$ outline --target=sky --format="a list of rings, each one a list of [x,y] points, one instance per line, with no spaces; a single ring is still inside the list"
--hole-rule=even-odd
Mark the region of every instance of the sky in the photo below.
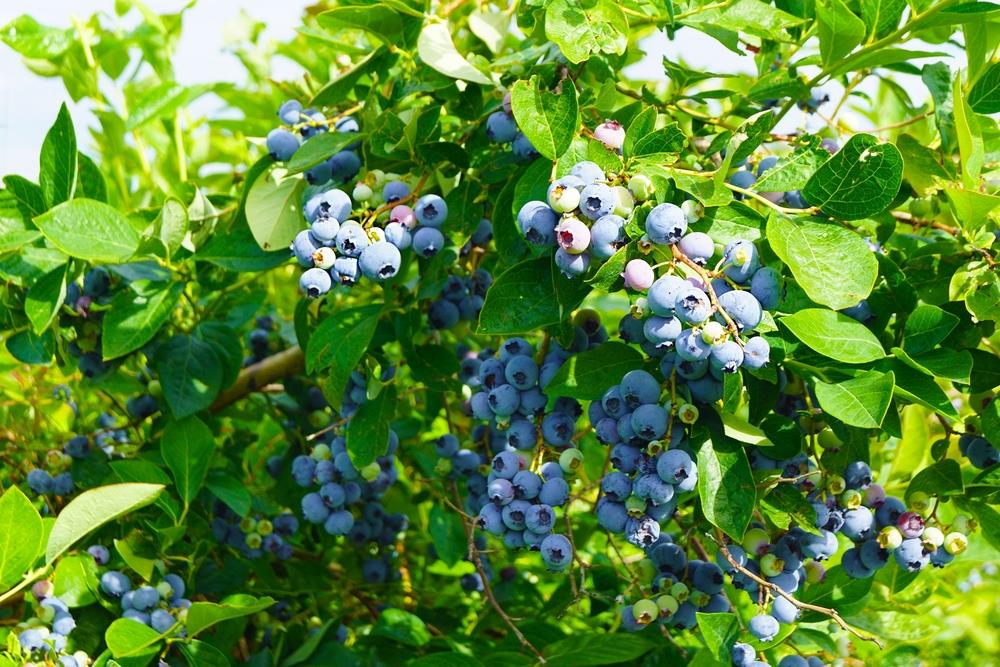
[[[35,180],[38,172],[37,154],[46,131],[54,120],[62,100],[69,103],[79,138],[89,136],[84,129],[94,121],[85,102],[74,106],[65,93],[61,79],[40,77],[30,72],[20,61],[20,56],[0,42],[0,175],[16,173]],[[178,82],[184,85],[203,82],[243,80],[243,67],[236,58],[223,50],[223,25],[244,9],[255,18],[266,22],[266,38],[282,40],[292,36],[305,6],[312,3],[304,0],[247,0],[241,1],[202,0],[185,14],[184,27],[174,63]],[[680,29],[672,42],[660,32],[642,42],[648,56],[629,70],[629,74],[644,79],[663,79],[662,58],[681,59],[691,67],[727,73],[753,73],[753,57],[734,54],[706,35],[690,29]],[[96,11],[113,15],[114,0],[0,0],[0,27],[22,13],[28,13],[44,24],[60,27],[69,26],[72,15],[84,19]],[[823,121],[793,110],[775,131],[787,132],[804,128],[815,131]],[[900,81],[918,104],[927,97],[926,89],[916,77],[901,77]],[[161,13],[176,12],[187,0],[146,0],[148,6]],[[295,78],[299,74],[289,60],[275,66],[275,78]],[[856,128],[864,129],[867,123],[848,110],[843,116]],[[834,83],[823,87],[835,100],[843,89]],[[874,87],[869,80],[868,92]]]

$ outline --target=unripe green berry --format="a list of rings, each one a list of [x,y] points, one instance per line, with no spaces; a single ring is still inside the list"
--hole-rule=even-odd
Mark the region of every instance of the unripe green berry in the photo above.
[[[957,532],[950,532],[945,538],[943,546],[948,553],[952,555],[958,555],[965,551],[968,546],[968,539],[964,534]]]
[[[764,576],[771,577],[776,576],[782,572],[784,568],[784,560],[772,553],[768,553],[761,557],[759,563],[761,572]]]
[[[612,188],[618,198],[613,212],[614,213],[626,219],[631,214],[635,205],[634,197],[628,189],[619,185]]]
[[[262,538],[260,534],[255,533],[251,533],[246,535],[245,542],[247,546],[251,549],[259,549],[262,543]]]
[[[975,520],[964,514],[959,514],[953,519],[951,526],[952,531],[956,531],[967,535],[976,529],[976,524]]]
[[[246,517],[241,520],[240,524],[240,528],[242,532],[247,533],[251,533],[255,531],[257,524],[256,520],[250,517]]]
[[[333,266],[336,258],[336,255],[333,249],[328,247],[320,247],[312,254],[313,263],[316,268],[327,270]]]
[[[861,506],[863,498],[862,494],[857,489],[848,489],[840,494],[840,502],[841,506],[850,509],[855,509]]]
[[[147,391],[152,397],[157,398],[162,397],[162,386],[159,380],[151,380],[147,386]]]
[[[846,483],[843,477],[838,475],[830,475],[827,480],[827,490],[831,493],[837,495],[841,494],[846,488]]]
[[[723,324],[713,320],[705,324],[702,328],[702,337],[703,341],[710,344],[714,344],[722,340],[728,331]]]
[[[625,501],[626,509],[629,515],[633,517],[639,517],[646,513],[647,505],[647,501],[634,495],[630,495]]]
[[[671,586],[669,594],[682,604],[684,602],[689,598],[690,590],[687,585],[682,582],[677,582]]]
[[[653,196],[655,190],[651,179],[643,174],[635,174],[628,180],[628,190],[637,201],[644,201]]]
[[[352,199],[359,202],[364,202],[369,200],[373,194],[372,188],[362,182],[355,185],[352,194]]]
[[[699,411],[697,407],[689,403],[687,403],[680,406],[677,413],[678,419],[683,423],[688,425],[693,424],[696,422],[699,416]]]
[[[316,444],[310,453],[311,458],[317,461],[327,460],[331,459],[332,454],[328,445],[324,443]]]
[[[657,605],[659,608],[662,615],[666,617],[669,617],[676,613],[679,607],[678,601],[671,595],[660,595],[656,600]]]
[[[690,199],[685,201],[681,204],[681,208],[689,224],[692,224],[698,221],[703,217],[704,211],[704,207],[698,200]]]
[[[754,556],[760,553],[761,549],[769,544],[770,540],[768,535],[762,528],[752,528],[746,532],[743,539],[742,546],[748,555]]]
[[[265,537],[273,533],[273,525],[268,519],[264,519],[259,521],[257,525],[257,531],[261,536]]]
[[[930,505],[930,495],[922,491],[917,491],[910,495],[907,501],[907,505],[912,511],[923,512],[929,509]]]
[[[876,539],[878,543],[883,549],[892,550],[899,547],[903,540],[902,533],[894,526],[887,526],[880,531]]]
[[[695,606],[699,608],[703,607],[709,603],[711,596],[705,592],[695,589],[690,593],[690,602]]]
[[[568,448],[561,453],[559,459],[559,464],[563,471],[567,473],[572,473],[582,465],[584,458],[582,453],[579,449],[573,448]]]
[[[926,526],[921,536],[922,543],[936,549],[944,544],[945,536],[943,532],[937,526]]]
[[[579,206],[580,198],[580,192],[573,186],[555,185],[552,189],[547,198],[549,204],[553,210],[559,213],[566,213],[574,210]]]
[[[363,467],[360,472],[364,480],[370,482],[376,479],[381,471],[381,468],[377,462],[373,462]]]
[[[434,470],[436,474],[443,477],[450,475],[453,469],[453,464],[451,459],[447,458],[440,458],[435,465]]]
[[[633,605],[633,614],[637,623],[643,625],[647,625],[656,619],[659,614],[659,609],[654,601],[648,599],[644,599],[637,602]]]

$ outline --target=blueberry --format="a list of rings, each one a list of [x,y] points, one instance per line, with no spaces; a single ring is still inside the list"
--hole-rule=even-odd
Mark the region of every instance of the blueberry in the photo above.
[[[660,385],[651,374],[643,370],[635,370],[625,373],[619,386],[620,393],[625,405],[629,408],[634,409],[641,405],[656,403],[659,398],[660,392]],[[605,409],[608,414],[614,414],[612,410],[608,410],[605,404]]]
[[[800,612],[797,607],[782,596],[776,596],[772,604],[771,611],[771,615],[780,623],[788,624],[793,623],[798,619]]]
[[[105,573],[101,576],[100,583],[101,590],[108,595],[115,597],[120,597],[131,590],[131,583],[127,576],[120,572],[111,570]]]
[[[330,513],[324,524],[324,530],[331,535],[345,535],[349,533],[354,525],[354,518],[350,511],[343,509],[339,509]]]
[[[399,270],[401,262],[400,250],[394,245],[386,241],[381,241],[363,248],[358,261],[362,273],[368,278],[379,281],[385,281],[395,276]]]
[[[645,474],[638,477],[633,485],[633,492],[634,496],[643,500],[647,500],[652,505],[657,506],[662,505],[671,501],[675,495],[675,491],[673,486],[664,481],[655,474]]]
[[[674,341],[682,330],[682,323],[678,318],[670,316],[662,317],[658,316],[654,316],[647,319],[643,325],[643,333],[646,340],[658,346],[672,346]]]
[[[727,180],[730,183],[735,186],[743,189],[747,189],[751,188],[758,178],[752,172],[743,170],[739,170],[732,174]],[[742,199],[743,197],[742,193],[733,194],[735,199]]]
[[[623,502],[632,494],[632,482],[629,476],[621,472],[614,471],[607,474],[603,479],[601,483],[601,489],[603,494],[614,502]]]
[[[88,547],[87,551],[94,559],[96,564],[100,566],[106,565],[110,560],[110,552],[104,545],[95,544]]]
[[[847,510],[843,513],[844,521],[841,531],[845,536],[855,542],[864,540],[873,535],[875,528],[875,519],[870,509],[866,507],[862,506],[857,508]]]
[[[52,478],[51,487],[51,492],[58,496],[66,496],[71,494],[74,489],[74,484],[72,476],[70,472],[64,472]]]
[[[369,246],[370,241],[366,232],[358,222],[348,221],[341,225],[336,237],[336,246],[339,254],[343,256],[352,257],[359,257],[364,249]]]
[[[496,143],[509,143],[513,141],[518,132],[516,124],[512,116],[503,111],[496,111],[489,115],[486,122],[486,133],[490,140]]]
[[[330,161],[323,161],[306,171],[305,174],[306,181],[311,185],[322,185],[328,183],[332,177],[332,171]]]
[[[525,531],[527,514],[534,505],[524,500],[517,500],[515,499],[503,506],[501,514],[504,523],[510,531]]]
[[[591,242],[591,236],[590,229],[578,218],[572,215],[568,215],[563,217],[554,230],[556,240],[562,250],[571,255],[577,255],[586,251]]]
[[[841,558],[841,565],[844,571],[849,577],[857,579],[865,579],[873,576],[874,571],[866,566],[861,560],[858,548],[850,548],[845,551]]]
[[[299,138],[289,131],[282,128],[277,128],[269,132],[266,139],[266,147],[272,158],[281,162],[285,162],[291,159],[300,146]]]
[[[303,211],[307,221],[311,224],[321,218],[332,218],[340,222],[346,221],[350,216],[352,205],[350,197],[340,189],[331,189],[312,196],[306,201]]]
[[[649,547],[657,541],[660,535],[660,526],[658,522],[651,517],[645,515],[637,518],[631,517],[627,520],[625,530],[625,535],[628,542],[639,548],[645,548]]]
[[[522,390],[526,390],[535,385],[538,380],[538,367],[534,360],[529,356],[525,355],[518,355],[508,360],[504,372],[506,380],[517,389]]]
[[[760,324],[763,317],[761,305],[749,291],[734,290],[718,297],[719,306],[730,316],[742,333],[749,333]],[[716,317],[721,319],[721,315]]]
[[[744,359],[744,350],[735,341],[729,340],[712,346],[710,362],[712,368],[726,373],[735,373],[743,363]]]
[[[635,433],[646,440],[654,440],[663,436],[666,432],[669,417],[667,411],[658,405],[652,404],[645,404],[637,407],[630,418],[632,428]]]
[[[594,222],[590,229],[591,241],[591,251],[597,258],[608,259],[627,244],[627,238],[625,232],[625,221],[621,216],[610,214],[601,217]]]
[[[555,241],[555,228],[559,221],[559,215],[543,201],[534,200],[526,203],[521,207],[517,215],[518,226],[527,241],[536,245],[552,245]]]
[[[780,301],[782,290],[780,273],[772,267],[761,267],[754,272],[751,278],[750,285],[751,294],[756,298],[764,310],[774,310]]]
[[[760,369],[769,362],[770,348],[769,343],[763,337],[757,336],[748,340],[743,348],[743,365],[752,370]]]
[[[435,255],[444,247],[445,239],[441,231],[434,227],[421,227],[413,234],[412,245],[415,251],[420,255],[426,258],[429,258]]]
[[[418,199],[414,207],[414,212],[417,219],[422,225],[438,228],[442,226],[448,215],[448,208],[444,199],[437,195],[433,194],[429,194],[423,196]]]
[[[724,253],[725,268],[724,273],[731,279],[738,283],[746,283],[759,268],[759,255],[755,245],[751,241],[743,240],[735,240],[727,244]]]
[[[734,644],[730,650],[731,661],[734,667],[747,667],[755,660],[756,653],[753,647],[748,644],[739,642]]]
[[[712,305],[707,294],[703,290],[691,285],[680,287],[675,294],[674,311],[679,319],[689,324],[699,324],[708,319],[712,311]]]
[[[843,476],[846,485],[848,489],[863,489],[868,487],[872,482],[872,472],[868,464],[862,461],[855,461],[847,465]]]
[[[398,180],[394,180],[385,184],[382,191],[382,197],[386,204],[393,203],[410,195],[410,188],[406,183]]]
[[[569,495],[569,487],[566,481],[560,477],[554,477],[545,481],[539,494],[538,499],[540,502],[553,507],[558,507],[563,505],[568,501]]]
[[[602,183],[606,180],[606,175],[599,165],[591,161],[582,161],[577,163],[571,168],[570,175],[578,179],[582,182],[583,186],[591,184]]]
[[[289,125],[294,125],[300,121],[300,115],[303,108],[301,104],[298,100],[286,100],[279,108],[277,113],[280,119],[285,123]]]
[[[502,478],[498,478],[490,482],[487,488],[487,493],[490,501],[497,505],[506,505],[514,500],[514,489],[510,480]]]
[[[661,454],[656,461],[656,467],[657,473],[663,481],[676,485],[693,488],[697,479],[697,466],[687,453],[679,449],[671,449]]]
[[[584,253],[578,254],[572,254],[560,247],[555,252],[554,259],[556,266],[565,277],[572,278],[582,275],[588,270],[590,263],[590,256]]]
[[[685,329],[675,340],[675,348],[677,356],[682,360],[689,361],[699,361],[708,360],[711,354],[712,346],[703,339],[701,332],[694,329]]]
[[[629,517],[624,503],[614,501],[607,497],[603,497],[596,505],[596,516],[601,526],[614,533],[620,533],[624,532],[627,521]]]
[[[645,229],[647,237],[654,243],[663,245],[678,243],[687,230],[688,224],[686,217],[680,207],[670,203],[664,203],[653,208],[645,219]]]
[[[522,133],[518,132],[512,141],[512,153],[517,161],[524,161],[533,159],[539,156],[538,152],[531,143],[529,139]]]
[[[342,183],[348,182],[358,174],[361,168],[361,160],[353,150],[342,150],[331,157],[327,162],[330,171],[330,175],[329,179],[335,182]]]
[[[748,625],[750,633],[755,637],[762,642],[770,642],[778,633],[780,629],[779,623],[773,616],[765,614],[759,614],[750,620]]]
[[[563,412],[552,412],[543,419],[542,424],[542,434],[546,443],[555,447],[562,447],[570,444],[575,433],[576,424],[576,420],[573,416]]]
[[[560,571],[568,567],[573,557],[573,550],[570,541],[564,536],[560,534],[551,534],[543,540],[540,550],[544,564],[550,569],[556,571]]]
[[[328,271],[318,268],[311,268],[302,273],[299,280],[300,289],[310,298],[316,298],[325,294],[331,289],[332,285],[331,275]]]
[[[580,211],[591,220],[596,220],[613,212],[618,200],[617,195],[610,187],[602,183],[594,183],[584,187],[580,195]]]
[[[302,230],[295,236],[290,248],[301,266],[306,267],[312,267],[314,263],[314,256],[320,246],[318,239],[308,230]]]
[[[78,459],[86,458],[90,448],[89,440],[86,436],[78,435],[68,441],[63,448],[64,453],[73,458]]]
[[[554,510],[550,506],[543,504],[536,504],[529,507],[525,514],[525,525],[528,531],[542,535],[550,533],[554,526],[555,520]]]
[[[483,506],[478,515],[476,522],[479,528],[489,533],[497,536],[501,535],[506,531],[506,527],[503,522],[500,508],[496,505],[490,503]]]
[[[301,505],[303,516],[308,522],[318,524],[326,521],[330,514],[330,510],[319,493],[311,493],[304,495],[301,501]]]

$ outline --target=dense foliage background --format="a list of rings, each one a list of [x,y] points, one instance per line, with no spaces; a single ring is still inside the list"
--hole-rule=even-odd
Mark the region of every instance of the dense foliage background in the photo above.
[[[0,29],[0,38],[39,76],[62,78],[68,99],[92,105],[98,125],[78,134],[64,105],[40,149],[38,184],[12,173],[0,188],[0,439],[0,639],[0,665],[296,665],[729,664],[737,640],[772,664],[923,664],[998,664],[996,561],[1000,540],[1000,404],[992,400],[1000,381],[1000,276],[996,261],[1000,7],[987,2],[876,0],[670,2],[655,0],[527,0],[500,7],[475,2],[322,2],[308,10],[293,41],[267,44],[249,19],[232,50],[246,66],[247,82],[189,86],[175,80],[170,60],[185,19],[121,0],[113,12],[48,27],[24,15]],[[769,363],[725,365],[720,353],[694,370],[677,361],[651,286],[655,271],[688,277],[719,320],[717,341],[770,347]],[[820,530],[839,531],[826,561],[784,571],[795,579],[793,619],[774,633],[747,632],[759,604],[776,616],[784,580],[747,580],[747,560],[715,592],[693,565],[684,575],[647,547],[675,542],[686,556],[734,570],[726,555],[760,547],[759,575]],[[664,60],[665,82],[630,80],[625,69],[644,57],[639,41],[683,28],[711,36],[715,48],[753,56],[756,74],[735,76]],[[612,468],[655,478],[661,449],[690,454],[699,481],[661,502],[662,479],[621,506],[649,523],[616,530],[597,507],[616,496]],[[641,368],[656,377],[669,427],[645,438],[600,426],[612,412],[606,393]],[[558,508],[553,527],[573,548],[529,550],[533,530],[475,528],[483,505],[512,491]],[[506,388],[521,381],[506,360],[525,350],[543,379],[517,388],[540,402],[525,418],[473,396],[495,350],[507,365]],[[897,556],[873,568],[856,555],[906,508],[902,536],[924,535],[915,573]],[[883,494],[900,499],[897,514],[858,535],[822,522],[816,512],[888,508]],[[518,450],[531,471],[566,480],[565,490],[530,492],[527,476],[505,486],[493,454]],[[338,229],[323,243],[321,225],[336,209],[366,227],[348,240],[388,252],[353,263]],[[753,324],[722,293],[750,294],[750,263],[769,267]],[[189,105],[206,95],[224,101],[226,114],[195,117]],[[297,62],[302,76],[276,82],[270,68],[277,55]],[[587,206],[621,221],[601,238]],[[645,459],[630,470],[619,459],[636,441]],[[589,168],[603,190],[588,191],[580,178]],[[660,233],[665,210],[683,230]],[[701,333],[706,314],[681,317]],[[643,600],[660,622],[640,618]]]

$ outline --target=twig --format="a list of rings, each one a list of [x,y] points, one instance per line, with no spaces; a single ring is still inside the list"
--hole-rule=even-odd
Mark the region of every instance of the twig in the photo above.
[[[252,392],[258,391],[275,381],[281,378],[296,374],[304,370],[304,354],[300,346],[296,345],[269,357],[241,370],[236,381],[227,389],[220,393],[210,409],[213,413],[221,410]]]
[[[467,543],[469,555],[478,573],[482,583],[484,593],[493,608],[515,635],[523,647],[529,649],[538,659],[539,663],[546,664],[546,659],[539,651],[524,635],[496,599],[484,568],[479,551],[475,544],[474,533],[474,523],[470,520],[463,520],[467,533]],[[457,495],[457,487],[453,486],[453,492]],[[463,519],[467,517],[463,514]]]
[[[739,334],[739,328],[734,321],[718,302],[717,296],[711,284],[712,279],[707,271],[689,258],[675,245],[671,245],[671,251],[674,258],[687,266],[697,274],[705,286],[708,295],[713,306],[723,317],[730,332],[737,343],[742,344]]]
[[[770,593],[779,595],[799,609],[816,612],[829,617],[844,630],[864,641],[870,641],[881,649],[885,647],[883,642],[876,637],[863,633],[846,622],[836,610],[808,603],[798,600],[778,586],[770,582],[741,565],[731,555],[726,545],[721,531],[715,530],[715,540],[722,554],[735,569],[757,583],[761,588],[766,590]]]

